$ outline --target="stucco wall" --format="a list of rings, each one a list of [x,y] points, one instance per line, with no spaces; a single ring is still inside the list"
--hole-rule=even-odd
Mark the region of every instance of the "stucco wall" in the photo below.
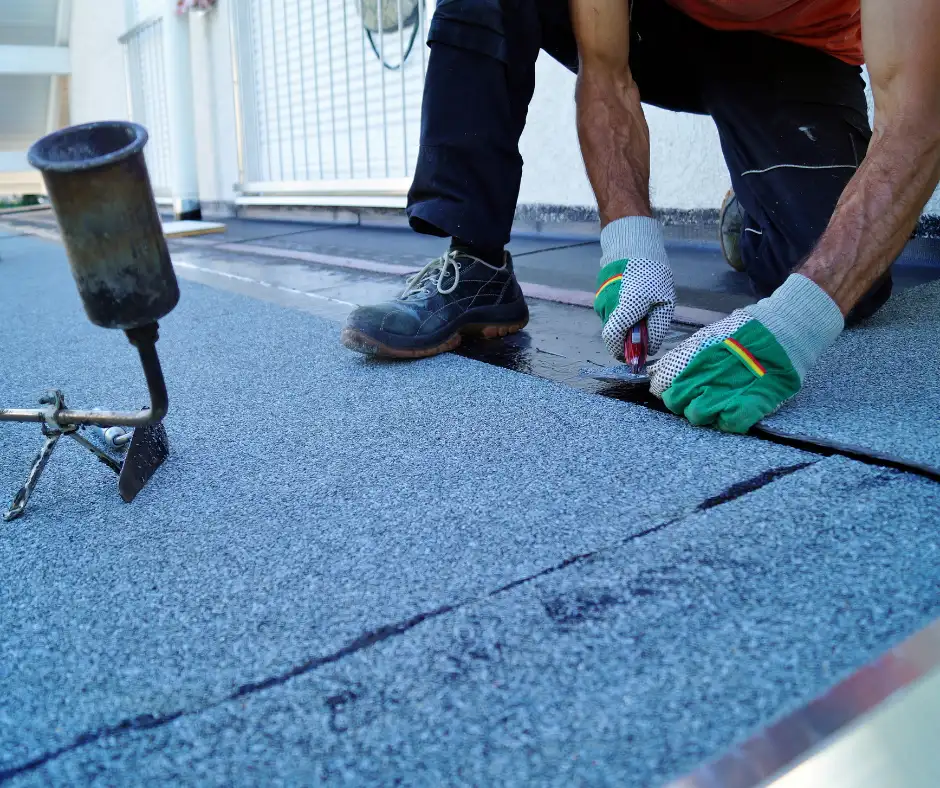
[[[233,80],[229,39],[228,2],[222,2],[214,12],[206,15],[191,15],[190,37],[193,68],[194,114],[200,199],[213,202],[231,202],[234,196],[232,187],[238,178],[237,166]],[[129,118],[123,47],[117,39],[127,30],[124,0],[73,0],[71,47],[73,69],[70,112],[73,124],[96,120]]]
[[[0,197],[28,194],[40,194],[46,192],[40,174],[35,170],[21,172],[7,173],[0,172]]]
[[[940,188],[938,188],[933,197],[928,203],[925,209],[924,213],[934,216],[940,216]]]
[[[574,89],[575,77],[543,52],[537,64],[536,89],[520,145],[525,164],[520,197],[521,203],[591,206],[595,204],[578,146],[575,124]],[[647,106],[646,112],[651,138],[651,197],[655,207],[678,209],[718,208],[730,183],[720,150],[716,129],[710,118],[669,112]]]
[[[98,120],[123,120],[129,117],[123,50],[117,39],[126,29],[124,0],[73,0],[70,42],[72,73],[70,95],[70,121],[75,124]]]

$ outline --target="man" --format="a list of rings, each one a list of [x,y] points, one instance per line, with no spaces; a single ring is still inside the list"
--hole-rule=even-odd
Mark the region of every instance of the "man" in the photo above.
[[[669,109],[711,114],[717,126],[736,197],[725,216],[724,231],[737,219],[739,261],[762,300],[699,332],[651,366],[651,391],[692,423],[742,433],[798,391],[807,372],[845,327],[874,313],[891,295],[890,266],[902,249],[940,178],[940,1],[919,0],[569,0],[535,0],[440,0],[429,34],[431,51],[424,100],[421,147],[407,213],[416,231],[452,238],[449,252],[413,278],[399,300],[354,310],[342,335],[347,347],[383,356],[420,357],[454,348],[467,332],[498,337],[523,328],[529,315],[505,252],[523,167],[517,146],[534,86],[534,64],[540,47],[578,74],[576,104],[581,151],[600,211],[602,256],[595,304],[609,351],[622,360],[625,332],[646,316],[652,353],[662,344],[673,314],[675,294],[660,224],[652,217],[649,196],[649,134],[640,101]],[[876,106],[874,135],[869,128],[860,63],[867,62]]]

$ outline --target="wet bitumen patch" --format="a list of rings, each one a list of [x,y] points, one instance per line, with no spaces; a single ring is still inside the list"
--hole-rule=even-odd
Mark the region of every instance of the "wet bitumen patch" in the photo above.
[[[357,257],[376,261],[411,265],[420,268],[431,259],[440,256],[447,248],[448,240],[415,233],[403,228],[387,227],[371,227],[343,223],[306,225],[301,223],[286,222],[229,220],[225,232],[211,238],[199,239],[193,246],[216,247],[223,244],[261,243],[272,248],[293,251],[309,251],[341,257]],[[534,255],[546,250],[552,251],[589,245],[591,241],[535,236],[520,234],[512,237],[507,249],[515,256],[522,257]]]
[[[114,475],[78,445],[61,447],[48,466],[24,518],[0,530],[0,648],[5,656],[0,683],[0,769],[6,777],[69,782],[70,759],[139,734],[193,724],[203,711],[257,697],[406,634],[466,603],[547,575],[577,569],[600,550],[665,529],[734,484],[771,470],[814,460],[804,452],[694,429],[671,417],[452,355],[414,364],[371,363],[340,348],[335,321],[184,281],[180,306],[161,323],[160,352],[170,392],[169,459],[130,506],[120,501]],[[133,350],[119,333],[96,328],[85,320],[61,247],[33,239],[15,239],[3,264],[0,403],[28,408],[45,388],[59,386],[75,407],[139,408],[147,394]],[[1,424],[0,487],[12,497],[42,439],[37,426]],[[149,751],[154,763],[189,761],[189,744]],[[108,781],[144,781],[149,774],[99,764]],[[657,483],[640,488],[621,481],[624,468],[640,467]],[[349,717],[359,700],[325,704],[332,716]],[[261,746],[265,762],[284,757]]]
[[[336,320],[343,320],[356,304],[377,302],[395,297],[401,292],[404,280],[401,276],[366,273],[314,263],[286,260],[274,262],[270,257],[249,254],[227,255],[214,250],[186,247],[173,256],[178,274],[190,280]],[[600,335],[596,315],[592,310],[532,298],[529,302],[530,321],[525,330],[498,341],[465,339],[455,354],[506,369],[554,381],[591,393],[603,393],[616,399],[643,403],[660,410],[657,400],[646,393],[615,384],[599,382],[579,374],[585,364],[601,367],[611,362]],[[675,324],[653,361],[694,333],[696,327]]]

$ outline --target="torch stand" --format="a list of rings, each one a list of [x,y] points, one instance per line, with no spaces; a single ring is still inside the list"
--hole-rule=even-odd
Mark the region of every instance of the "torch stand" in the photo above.
[[[25,482],[17,493],[3,519],[9,522],[21,516],[55,448],[62,437],[71,438],[87,449],[118,475],[118,489],[124,501],[131,502],[169,455],[169,444],[162,420],[167,411],[168,396],[156,348],[158,325],[154,324],[126,331],[128,338],[138,349],[150,393],[151,405],[138,412],[67,410],[63,393],[57,390],[49,392],[40,399],[41,408],[33,410],[0,409],[0,421],[39,422],[45,441],[34,459]],[[118,452],[127,449],[123,461],[85,436],[89,428],[101,435],[106,446]],[[119,429],[115,435],[110,428],[132,428],[128,446],[127,433]]]

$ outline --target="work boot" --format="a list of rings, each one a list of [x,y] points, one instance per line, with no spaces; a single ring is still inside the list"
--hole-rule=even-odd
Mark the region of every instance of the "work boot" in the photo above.
[[[452,249],[442,257],[434,260],[409,279],[402,294],[392,301],[370,306],[360,306],[349,315],[340,339],[347,348],[367,355],[388,358],[422,358],[453,350],[460,345],[463,336],[501,337],[517,332],[526,326],[530,315],[513,272],[511,256],[505,251],[503,266],[496,267],[466,253]]]
[[[734,269],[740,272],[744,272],[745,268],[740,251],[740,243],[744,219],[739,202],[733,191],[729,190],[726,195],[721,206],[719,218],[719,234],[722,253],[727,263]]]

